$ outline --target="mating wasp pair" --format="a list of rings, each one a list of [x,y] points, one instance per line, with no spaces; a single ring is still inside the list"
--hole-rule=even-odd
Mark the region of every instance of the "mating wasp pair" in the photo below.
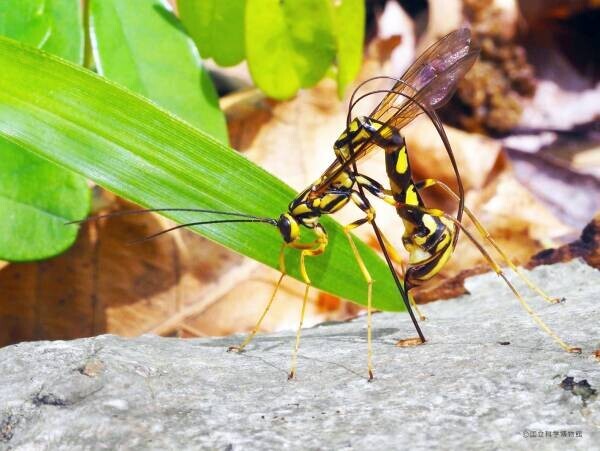
[[[365,215],[345,226],[344,231],[365,281],[367,293],[367,367],[369,380],[373,379],[371,302],[373,281],[354,243],[351,230],[368,223],[372,227],[397,286],[398,292],[407,309],[416,330],[417,337],[400,341],[401,345],[420,344],[426,341],[415,314],[421,316],[411,294],[411,289],[434,277],[445,265],[453,253],[461,230],[474,243],[493,269],[506,283],[532,319],[564,349],[571,352],[580,352],[579,348],[571,348],[535,314],[495,260],[462,224],[463,214],[467,215],[483,240],[493,247],[503,262],[509,267],[533,290],[548,302],[560,302],[555,298],[551,298],[519,271],[464,203],[464,191],[459,172],[450,144],[435,110],[444,105],[454,93],[461,78],[467,73],[478,57],[479,49],[472,47],[470,30],[461,29],[447,35],[427,49],[400,78],[378,77],[367,80],[358,86],[350,99],[346,127],[334,145],[335,159],[322,176],[298,195],[279,218],[264,218],[241,213],[187,208],[178,209],[166,208],[116,213],[123,214],[174,210],[221,214],[227,218],[179,225],[148,237],[152,238],[175,229],[195,225],[237,222],[257,222],[270,224],[278,229],[282,239],[279,262],[281,275],[265,308],[252,331],[240,345],[228,350],[243,351],[258,331],[275,298],[286,272],[284,254],[287,247],[300,251],[300,273],[305,284],[300,323],[297,331],[289,378],[294,378],[302,325],[311,282],[305,266],[305,258],[317,256],[326,251],[328,241],[327,232],[319,221],[321,216],[336,212],[353,202]],[[405,140],[400,133],[401,129],[423,112],[429,117],[443,142],[454,170],[459,193],[454,193],[446,184],[434,179],[414,180]],[[408,263],[404,263],[376,224],[376,214],[367,195],[375,196],[394,206],[404,226],[403,244],[409,255]],[[356,162],[376,148],[383,149],[390,186],[386,188],[381,183],[358,171]],[[457,201],[457,212],[455,216],[425,205],[420,192],[437,185]],[[370,115],[353,117],[353,111],[361,101],[377,94],[384,97]],[[366,90],[366,86],[383,80],[393,82],[391,88]],[[303,229],[311,229],[317,237],[308,244],[300,240]],[[392,261],[399,263],[403,268],[399,278]]]

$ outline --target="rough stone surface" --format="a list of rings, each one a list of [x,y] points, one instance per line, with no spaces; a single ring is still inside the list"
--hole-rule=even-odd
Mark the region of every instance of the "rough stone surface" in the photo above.
[[[365,318],[345,323],[323,325],[303,331],[297,380],[286,380],[294,332],[259,336],[244,355],[225,352],[241,338],[180,340],[148,336],[132,339],[106,336],[70,341],[24,343],[0,349],[0,449],[264,449],[600,449],[600,396],[584,399],[559,385],[568,376],[573,377],[570,386],[586,378],[593,389],[600,389],[600,362],[592,356],[599,347],[600,272],[579,262],[536,268],[531,276],[550,292],[567,297],[566,303],[551,306],[528,294],[533,306],[567,341],[583,348],[582,355],[567,354],[540,332],[502,283],[492,273],[467,280],[468,296],[424,306],[429,319],[423,326],[429,343],[411,348],[395,348],[395,340],[413,335],[407,314],[374,314],[374,341],[375,381],[366,382]],[[523,437],[534,432],[544,437]]]

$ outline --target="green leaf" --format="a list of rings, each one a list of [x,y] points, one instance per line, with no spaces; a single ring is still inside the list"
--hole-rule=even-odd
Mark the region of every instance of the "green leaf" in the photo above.
[[[25,261],[50,257],[67,249],[75,240],[77,231],[64,228],[64,223],[87,214],[90,202],[89,193],[85,179],[53,164],[0,137],[0,259],[15,261]],[[83,35],[81,6],[79,0],[2,0],[0,4],[0,33],[57,54],[74,62],[81,62],[83,55]]]
[[[196,44],[203,59],[211,58],[218,64],[222,66],[230,66],[238,64],[243,60],[245,55],[244,42],[244,26],[245,0],[201,0],[178,0],[178,7],[180,19]]]
[[[96,45],[95,52],[96,65],[99,73],[150,99],[223,142],[229,142],[224,116],[219,107],[217,94],[210,78],[201,63],[193,43],[181,28],[179,22],[160,0],[141,0],[133,1],[111,0],[92,0],[90,7],[91,34]]]
[[[85,179],[32,154],[3,139],[0,149],[0,209],[3,217],[0,223],[0,258],[13,261],[25,261],[49,257],[62,252],[72,244],[77,234],[74,228],[65,227],[65,223],[87,215],[89,208],[89,191]]]
[[[0,135],[36,153],[87,176],[115,193],[146,207],[193,207],[242,212],[262,216],[279,217],[295,194],[290,187],[216,140],[173,116],[141,97],[84,69],[10,40],[0,39]],[[366,286],[341,227],[329,217],[322,221],[329,233],[330,245],[322,256],[307,259],[307,267],[314,286],[364,304],[366,295]],[[229,248],[276,268],[282,239],[277,229],[267,224],[218,224],[192,227],[195,231]],[[374,279],[374,306],[386,310],[399,310],[403,308],[392,279],[383,261],[364,243],[358,242],[358,248]],[[215,216],[182,212],[164,214],[180,223],[209,219]],[[298,252],[290,249],[288,253],[287,268],[298,279]]]
[[[364,0],[342,0],[336,4],[334,11],[334,20],[336,33],[337,51],[337,68],[338,94],[341,99],[344,96],[345,90],[348,84],[352,82],[358,74],[361,66],[363,54],[363,46],[366,16]]]
[[[247,0],[246,9],[246,51],[249,68],[254,81],[267,95],[277,99],[286,99],[292,97],[301,88],[313,86],[322,78],[333,61],[336,47],[333,26],[333,7],[330,0]]]

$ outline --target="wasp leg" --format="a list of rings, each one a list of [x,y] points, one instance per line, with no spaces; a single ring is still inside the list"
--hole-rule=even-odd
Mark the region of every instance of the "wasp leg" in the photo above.
[[[235,352],[242,352],[246,346],[250,343],[260,329],[261,324],[271,307],[282,282],[282,281],[286,274],[284,252],[288,244],[283,243],[280,251],[279,260],[280,272],[281,274],[278,280],[270,298],[265,308],[251,332],[239,346],[232,346],[228,348],[228,352],[234,351]]]
[[[358,207],[366,213],[366,217],[357,220],[349,224],[344,227],[344,232],[348,240],[356,261],[363,275],[367,284],[367,346],[368,344],[367,357],[368,380],[373,381],[372,346],[372,290],[373,280],[355,244],[350,231],[360,226],[373,220],[375,213],[364,201],[361,195],[357,192],[353,192],[351,198]]]
[[[551,297],[547,294],[539,287],[534,283],[518,268],[498,245],[482,224],[472,212],[471,210],[465,207],[464,211],[476,227],[479,234],[494,248],[501,258],[519,277],[531,289],[541,296],[546,302],[553,303],[558,303],[564,301],[564,298]],[[452,197],[458,201],[459,197],[448,186],[442,182],[434,179],[426,179],[416,183],[417,189],[424,189],[432,186],[437,185]]]
[[[508,279],[502,269],[498,264],[470,232],[455,218],[438,209],[433,209],[411,205],[400,203],[396,203],[400,207],[417,212],[434,216],[443,217],[452,222],[463,231],[470,240],[478,249],[493,270],[503,279],[515,296],[523,308],[543,331],[545,331],[550,337],[556,341],[559,346],[568,352],[575,353],[581,353],[581,348],[570,346],[561,339],[535,312],[514,286]]]
[[[297,356],[299,348],[302,328],[303,324],[311,281],[306,270],[305,259],[306,256],[316,256],[323,253],[328,243],[326,231],[320,224],[317,224],[314,229],[317,236],[315,242],[308,245],[301,243],[289,243],[288,246],[301,250],[300,259],[300,271],[303,279],[306,285],[303,300],[299,325],[296,336],[295,344],[292,356],[290,371],[288,375],[288,380],[292,379],[296,376]]]
[[[392,205],[396,205],[396,201],[393,196],[391,190],[386,189],[377,181],[367,176],[360,174],[358,174],[355,178],[358,184],[377,197]],[[392,260],[401,266],[401,277],[406,278],[406,264],[394,247],[384,234],[380,235]],[[411,293],[407,292],[408,299],[411,306],[422,321],[426,320],[427,318],[420,310]]]

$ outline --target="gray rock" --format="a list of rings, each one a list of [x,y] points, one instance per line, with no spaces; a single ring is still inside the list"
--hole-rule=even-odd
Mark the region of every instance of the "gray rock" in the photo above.
[[[238,343],[241,337],[185,340],[145,336],[134,339],[105,336],[69,341],[23,343],[0,349],[0,449],[48,449],[408,449],[600,449],[600,400],[592,391],[600,387],[600,363],[591,354],[600,347],[598,328],[600,316],[600,272],[580,262],[536,268],[531,274],[547,291],[567,297],[564,304],[550,305],[522,290],[543,318],[570,343],[584,348],[581,356],[565,353],[537,328],[503,284],[492,273],[467,280],[469,295],[423,307],[429,318],[423,325],[428,341],[425,345],[409,348],[394,347],[396,340],[414,334],[406,314],[374,314],[374,341],[375,381],[366,382],[365,318],[345,323],[323,325],[303,331],[297,380],[286,380],[294,332],[259,336],[244,354],[226,353],[227,346]],[[577,384],[586,378],[592,389]]]

